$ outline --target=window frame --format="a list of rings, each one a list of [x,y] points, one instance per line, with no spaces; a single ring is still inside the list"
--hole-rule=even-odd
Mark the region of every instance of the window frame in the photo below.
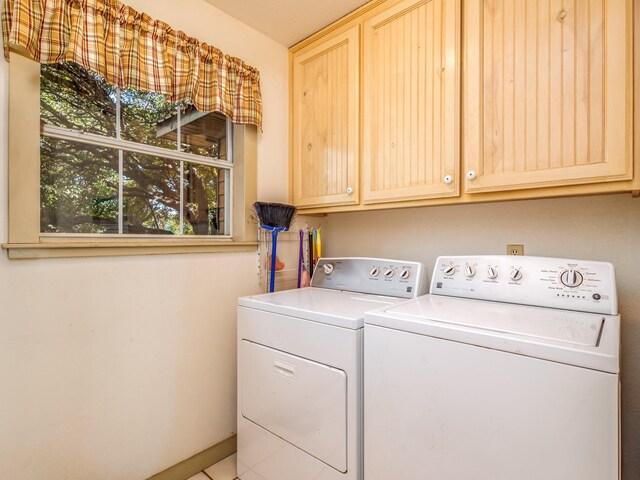
[[[22,51],[16,48],[11,50],[9,63],[9,131],[8,186],[9,197],[8,208],[8,243],[1,245],[12,259],[31,258],[108,256],[243,251],[255,251],[257,244],[256,229],[250,218],[252,206],[257,197],[257,127],[250,125],[233,125],[233,150],[228,161],[234,165],[231,171],[232,195],[230,202],[231,236],[199,236],[181,235],[156,237],[149,235],[114,235],[104,236],[73,234],[60,234],[52,235],[40,232],[40,137],[44,128],[40,120],[40,64],[26,57]]]
[[[107,136],[60,127],[44,125],[41,131],[43,136],[50,138],[72,142],[84,145],[96,146],[108,148],[118,152],[119,165],[118,206],[119,204],[118,227],[119,233],[108,234],[100,233],[85,234],[81,233],[63,232],[57,233],[41,232],[41,236],[52,237],[63,236],[74,237],[117,238],[131,237],[136,238],[218,238],[233,238],[233,217],[227,213],[233,210],[233,171],[235,166],[233,162],[233,139],[228,146],[229,160],[222,160],[185,153],[178,150],[171,150]],[[161,158],[169,161],[182,163],[180,174],[183,180],[184,164],[189,163],[217,168],[228,173],[228,178],[231,185],[231,198],[224,200],[230,202],[225,207],[225,225],[228,225],[229,234],[213,235],[185,235],[184,233],[159,235],[141,234],[129,234],[123,233],[123,172],[122,174],[124,152],[131,152]],[[233,136],[233,127],[229,128],[230,122],[227,121],[227,133]],[[184,225],[181,212],[181,231],[184,232]],[[180,196],[181,204],[183,200],[183,191]]]

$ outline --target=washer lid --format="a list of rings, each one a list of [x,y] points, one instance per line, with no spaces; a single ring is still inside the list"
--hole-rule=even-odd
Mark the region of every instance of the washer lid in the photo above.
[[[379,326],[406,332],[430,336],[562,363],[614,373],[619,372],[619,345],[620,317],[616,316],[583,313],[579,312],[431,295],[426,295],[415,300],[369,312],[365,317],[365,324]]]
[[[515,308],[510,305],[492,302],[477,302],[472,304],[468,301],[455,299],[451,301],[442,302],[432,301],[417,302],[409,305],[400,305],[386,310],[390,315],[397,314],[420,318],[427,318],[434,321],[492,331],[526,336],[578,345],[596,347],[604,322],[603,315],[591,315],[570,311],[551,309],[529,308]]]
[[[392,305],[401,301],[402,299],[319,288],[311,287],[239,298],[238,306],[251,308],[346,328],[355,329],[362,328],[364,324],[364,313],[370,310]]]

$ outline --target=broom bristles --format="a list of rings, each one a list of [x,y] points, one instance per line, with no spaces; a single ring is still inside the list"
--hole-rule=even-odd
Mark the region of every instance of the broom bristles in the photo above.
[[[260,223],[262,225],[279,228],[284,228],[288,229],[290,226],[296,210],[296,207],[287,204],[262,202],[255,202],[253,206]]]

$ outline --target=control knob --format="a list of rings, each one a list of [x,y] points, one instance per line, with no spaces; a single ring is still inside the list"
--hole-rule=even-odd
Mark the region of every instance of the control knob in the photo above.
[[[475,276],[476,272],[475,268],[474,267],[470,265],[466,265],[464,271],[465,275],[467,278],[471,278]]]
[[[406,269],[404,269],[401,273],[401,279],[406,280],[409,278],[411,273],[410,270]]]
[[[581,273],[575,270],[571,269],[563,272],[560,277],[562,284],[566,286],[571,288],[575,288],[579,286],[583,283],[583,277]]]
[[[330,275],[333,272],[334,268],[333,264],[327,263],[323,265],[323,270],[326,275]]]
[[[498,276],[498,272],[496,268],[492,267],[488,267],[487,272],[487,277],[490,279],[496,279]]]
[[[375,267],[370,270],[369,275],[372,277],[377,277],[379,274],[379,269],[376,267]]]
[[[517,281],[516,282],[521,280],[523,276],[522,272],[520,268],[514,268],[511,273],[510,277],[513,281]]]
[[[445,267],[443,271],[445,275],[450,276],[454,275],[456,270],[455,271],[455,267],[453,265],[449,265]]]
[[[384,273],[384,277],[387,278],[391,278],[393,277],[395,272],[391,269],[387,269]]]

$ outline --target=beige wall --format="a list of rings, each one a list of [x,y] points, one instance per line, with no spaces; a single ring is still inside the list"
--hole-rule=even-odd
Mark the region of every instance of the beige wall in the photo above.
[[[622,328],[623,468],[625,480],[640,479],[640,352],[640,199],[634,199],[629,195],[608,196],[513,202],[460,206],[437,207],[381,212],[330,215],[323,230],[323,241],[327,256],[369,256],[418,260],[427,264],[430,274],[437,255],[492,254],[504,254],[506,243],[524,243],[526,255],[546,256],[608,261],[615,265],[618,285],[619,300],[623,323]]]
[[[97,480],[142,480],[228,437],[235,433],[235,307],[237,297],[258,291],[255,253],[209,254],[89,259],[9,261],[0,251],[0,479]],[[131,0],[126,3],[247,61],[261,70],[265,112],[264,133],[259,136],[259,198],[282,201],[287,199],[287,65],[287,49],[232,19],[201,0],[165,1]],[[0,242],[7,241],[7,63],[0,59]]]

